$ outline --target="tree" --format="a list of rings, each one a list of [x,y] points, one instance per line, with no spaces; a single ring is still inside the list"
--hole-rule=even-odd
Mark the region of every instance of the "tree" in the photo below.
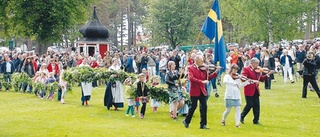
[[[112,0],[100,0],[98,1],[97,2],[97,10],[100,21],[108,28],[110,34],[110,38],[109,38],[112,42],[114,46],[118,46],[118,36],[117,38],[118,32],[118,27],[117,27],[120,23],[121,22],[121,18],[118,15],[120,8],[120,1]]]
[[[6,13],[0,15],[2,19],[5,18],[4,23],[4,31],[7,36],[21,36],[37,40],[41,46],[38,48],[38,52],[41,53],[45,52],[48,45],[50,43],[58,41],[62,41],[62,36],[67,30],[80,22],[85,22],[84,18],[87,14],[87,10],[90,4],[91,0],[81,0],[77,1],[61,0],[51,0],[47,1],[39,0],[17,0],[13,1],[8,1],[6,4],[5,10],[2,10]]]
[[[145,10],[146,2],[143,1],[145,0],[98,0],[100,1],[97,1],[98,12],[101,14],[98,14],[99,18],[100,18],[102,23],[107,25],[111,35],[110,39],[113,43],[115,47],[116,46],[120,45],[118,43],[123,46],[126,35],[127,35],[128,39],[128,46],[135,45],[136,34],[137,34],[136,30],[138,26],[142,24],[142,19],[145,15],[146,14]],[[120,37],[120,41],[118,41],[118,36]],[[125,34],[125,32],[126,31],[129,33]],[[127,23],[125,23],[126,21],[127,19]],[[122,41],[121,39],[122,36]]]
[[[295,36],[298,32],[299,20],[301,16],[301,12],[305,12],[307,7],[304,2],[289,0],[280,0],[282,1],[274,0],[267,0],[269,1],[261,0],[243,0],[239,1],[227,0],[223,0],[225,1],[220,1],[221,3],[222,14],[231,22],[233,26],[237,28],[239,34],[238,39],[246,39],[250,41],[261,41],[272,42],[283,39],[289,39]]]
[[[196,19],[198,14],[202,10],[200,4],[198,0],[176,0],[172,1],[162,0],[151,0],[150,5],[147,10],[149,14],[145,22],[145,24],[150,32],[152,33],[152,39],[154,43],[159,44],[165,43],[169,44],[174,48],[179,45],[188,44],[193,43],[196,35],[199,31],[199,27]]]

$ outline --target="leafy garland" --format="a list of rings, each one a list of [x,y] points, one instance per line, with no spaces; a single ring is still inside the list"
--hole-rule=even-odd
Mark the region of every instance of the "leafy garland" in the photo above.
[[[4,75],[2,73],[0,76],[0,82],[5,89],[9,89],[9,90],[13,88],[14,90],[14,91],[18,92],[20,89],[22,83],[26,83],[27,84],[32,85],[34,90],[52,91],[57,92],[60,87],[58,83],[59,82],[50,83],[46,85],[46,84],[39,82],[33,82],[32,77],[31,79],[27,73],[14,73],[10,76],[12,77],[12,81],[11,82],[5,81]]]
[[[11,82],[4,81],[3,83],[2,81],[2,86],[6,89],[11,89],[12,87],[12,86]]]
[[[154,98],[161,102],[164,102],[165,104],[169,104],[169,91],[162,87],[150,87],[149,90],[149,94],[151,98]]]
[[[69,83],[78,82],[76,83],[83,82],[91,82],[99,80],[110,81],[119,81],[123,82],[125,79],[129,77],[134,78],[136,77],[135,74],[131,74],[123,71],[108,71],[104,68],[94,69],[89,66],[84,66],[82,67],[70,68],[64,71],[62,78]]]
[[[127,96],[128,97],[134,99],[137,97],[136,94],[137,96],[136,91],[136,86],[137,85],[133,84],[129,86],[127,85],[126,84],[124,90],[125,88],[125,92]]]
[[[40,82],[35,82],[34,84],[33,82],[33,87],[35,90],[39,90],[44,91],[46,89],[46,85],[44,83]]]
[[[164,102],[165,104],[169,104],[169,92],[163,87],[154,87],[148,86],[149,88],[149,94],[148,92],[149,97],[154,98],[161,102]],[[125,85],[125,92],[127,97],[131,98],[135,98],[139,97],[137,95],[137,89],[136,84],[131,84],[133,85]]]
[[[191,101],[189,93],[184,93],[185,99],[185,104],[190,105],[191,105]]]
[[[132,81],[136,81],[137,75],[132,73],[128,73],[123,71],[108,71],[104,68],[96,69],[94,69],[88,66],[84,66],[82,67],[70,68],[64,71],[62,78],[70,84],[74,83],[75,81],[76,83],[83,82],[91,82],[99,80],[110,81],[120,81],[122,82],[129,77],[131,77]],[[31,78],[29,77],[27,73],[15,73],[13,74],[12,75],[12,82],[6,82],[3,75],[0,75],[0,82],[2,83],[3,87],[10,89],[13,87],[15,92],[19,91],[21,84],[22,83],[26,82],[28,84],[32,84],[35,90],[46,90],[46,92],[57,91],[60,87],[58,83],[57,82],[51,83],[50,83],[46,85],[40,82],[33,83]],[[167,89],[163,87],[153,87],[149,84],[148,83],[149,91],[150,89],[149,95],[151,98],[155,98],[159,101],[166,103],[164,104],[169,104],[169,93]],[[128,86],[127,85],[126,95],[131,98],[136,98],[137,96],[136,84],[132,84]],[[186,103],[189,102],[189,98],[187,94],[186,95]]]
[[[23,73],[13,73],[12,76],[12,85],[14,89],[14,91],[17,91],[15,92],[19,91],[21,84],[21,83],[25,83],[24,82],[28,84],[32,84],[32,80],[27,73],[21,72]]]
[[[60,84],[59,86],[58,82],[54,82],[52,83],[48,83],[46,86],[46,91],[47,93],[51,92],[55,92],[58,91],[59,87],[60,89]]]

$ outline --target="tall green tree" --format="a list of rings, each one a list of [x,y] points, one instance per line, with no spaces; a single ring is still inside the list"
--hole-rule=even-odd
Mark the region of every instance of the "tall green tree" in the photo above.
[[[170,44],[174,48],[179,45],[189,44],[194,42],[196,35],[200,32],[197,17],[202,10],[201,6],[198,0],[173,0],[175,1],[167,0],[151,0],[147,12],[148,12],[148,16],[145,22],[148,29],[152,34],[152,38],[153,44],[164,44],[162,43]]]
[[[45,52],[49,43],[61,41],[63,35],[67,30],[80,22],[84,22],[87,14],[88,8],[92,0],[81,0],[77,1],[63,0],[50,0],[46,1],[40,0],[17,0],[13,1],[7,1],[6,6],[3,11],[5,12],[0,15],[0,18],[8,19],[3,21],[4,31],[7,36],[21,36],[34,39],[41,45],[38,49],[39,53]]]
[[[140,27],[142,23],[142,19],[145,17],[146,13],[145,8],[147,3],[143,0],[100,0],[98,1],[97,2],[97,9],[99,13],[98,15],[102,23],[106,25],[108,27],[111,36],[110,39],[113,43],[116,46],[120,45],[124,46],[124,37],[128,37],[128,46],[135,45],[136,34],[137,34],[136,30],[139,25]],[[125,35],[125,31],[127,31],[128,36],[126,36]],[[119,37],[121,39],[118,41]],[[127,24],[124,23],[127,22]]]
[[[291,0],[267,0],[243,0],[239,1],[229,0],[221,0],[221,5],[222,13],[231,23],[237,30],[238,34],[238,39],[242,40],[255,41],[261,41],[272,42],[277,41],[281,39],[289,39],[295,36],[298,32],[299,20],[301,16],[301,12],[305,12],[307,7],[305,1]]]

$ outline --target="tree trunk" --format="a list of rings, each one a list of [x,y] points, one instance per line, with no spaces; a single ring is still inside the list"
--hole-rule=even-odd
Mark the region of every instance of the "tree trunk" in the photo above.
[[[304,39],[307,40],[305,39],[310,39],[310,33],[312,22],[312,13],[311,15],[312,11],[310,9],[307,13],[307,20],[306,24],[307,22],[306,27],[305,35]]]
[[[318,7],[317,5],[317,15],[316,13],[317,19],[317,25],[316,23],[317,27],[317,32],[319,32],[320,30],[320,0],[318,0],[317,3]]]
[[[64,38],[65,39],[65,43],[63,44],[65,44],[65,48],[69,47],[68,43],[69,45],[68,38],[68,37],[67,30]]]
[[[114,46],[118,47],[118,33],[117,24],[115,20],[114,23],[114,29],[113,27],[115,34],[113,36],[113,40]]]
[[[38,53],[40,55],[46,53],[48,48],[50,45],[49,43],[43,43],[37,42],[37,43],[34,50],[35,50],[35,53]]]
[[[300,31],[303,32],[304,24],[304,19],[303,21],[304,13],[305,12],[301,12],[300,19]],[[301,3],[303,3],[303,0],[300,0]]]
[[[123,44],[124,30],[124,12],[125,8],[124,7],[123,0],[121,0],[120,7],[120,17],[121,21],[120,26],[120,44],[121,48],[120,48],[122,52],[123,48]]]
[[[313,38],[316,38],[316,29],[317,25],[316,27],[317,15],[318,15],[317,12],[317,6],[315,6],[315,10],[313,12],[313,34],[314,34]]]
[[[133,47],[136,47],[136,40],[137,38],[136,39],[137,34],[136,30],[137,32],[137,29],[136,22],[133,22]]]
[[[127,14],[128,26],[128,47],[129,49],[132,44],[132,26],[133,28],[132,23],[132,17],[130,0],[128,0]]]
[[[32,49],[33,44],[31,39],[29,37],[26,42],[27,48],[28,49],[22,49],[28,51]]]
[[[273,42],[274,36],[273,27],[273,23],[271,19],[270,18],[269,16],[268,23],[268,37],[269,35],[268,40],[268,48],[271,48],[272,46],[271,42],[272,44]]]

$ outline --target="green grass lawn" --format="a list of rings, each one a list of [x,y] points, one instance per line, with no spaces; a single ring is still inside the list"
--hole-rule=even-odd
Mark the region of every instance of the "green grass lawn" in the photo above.
[[[220,122],[222,114],[225,108],[223,97],[225,87],[219,87],[220,98],[210,97],[208,104],[208,126],[211,130],[199,130],[199,109],[197,108],[189,129],[184,128],[182,123],[183,117],[181,116],[176,122],[169,118],[169,109],[168,105],[163,105],[159,108],[158,113],[152,112],[152,108],[148,105],[145,119],[140,119],[137,114],[135,118],[125,116],[126,106],[119,111],[107,110],[103,105],[103,101],[105,86],[101,86],[93,90],[92,97],[88,107],[81,106],[80,99],[81,95],[79,87],[74,87],[72,92],[67,93],[65,100],[67,104],[60,104],[56,101],[41,100],[33,94],[24,94],[13,92],[0,91],[0,136],[63,136],[73,137],[92,136],[156,136],[160,137],[175,136],[241,136],[269,136],[273,137],[290,136],[320,136],[320,131],[318,127],[320,124],[320,100],[314,92],[308,92],[308,99],[301,99],[302,79],[293,84],[284,84],[279,76],[277,76],[277,82],[272,82],[272,90],[264,90],[264,84],[260,83],[261,93],[261,115],[260,122],[264,125],[252,125],[253,114],[251,110],[245,120],[245,124],[241,124],[241,128],[235,128],[235,122],[234,118],[235,110],[233,109],[229,115],[226,122],[227,126],[221,126]],[[243,103],[243,107],[245,103],[243,98]]]

